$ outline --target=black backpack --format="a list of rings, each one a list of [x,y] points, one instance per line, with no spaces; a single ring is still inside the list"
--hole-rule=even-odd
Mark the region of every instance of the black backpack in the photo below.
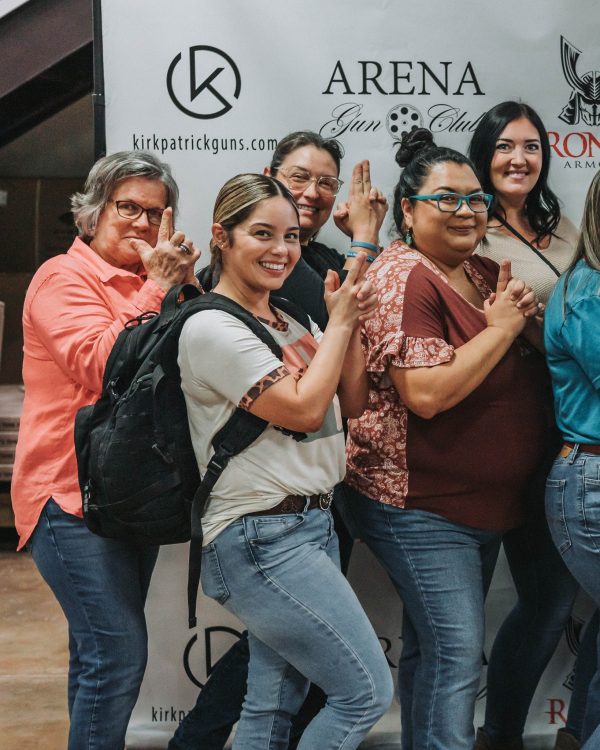
[[[94,404],[80,409],[75,419],[75,444],[85,524],[98,535],[144,544],[165,544],[191,541],[188,592],[190,627],[195,625],[195,606],[200,574],[202,538],[201,519],[212,489],[230,459],[250,445],[266,428],[267,422],[238,407],[212,441],[214,452],[204,477],[200,477],[192,445],[177,359],[180,333],[185,322],[190,316],[208,309],[222,310],[241,320],[281,359],[282,351],[267,329],[249,312],[229,298],[212,292],[201,294],[192,284],[172,287],[163,301],[160,312],[147,312],[128,322],[116,340],[106,365],[101,398]],[[286,300],[276,299],[274,304],[310,330],[310,321],[305,314]],[[302,434],[288,433],[301,440]]]

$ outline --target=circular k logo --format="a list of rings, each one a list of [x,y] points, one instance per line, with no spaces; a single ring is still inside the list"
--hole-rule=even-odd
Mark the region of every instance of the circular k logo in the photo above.
[[[241,88],[241,80],[239,71],[235,63],[229,55],[215,47],[203,45],[189,47],[189,60],[187,68],[182,63],[182,53],[178,54],[171,63],[167,73],[167,90],[174,104],[183,112],[192,117],[202,119],[210,119],[222,116],[233,107],[231,99],[238,99]]]

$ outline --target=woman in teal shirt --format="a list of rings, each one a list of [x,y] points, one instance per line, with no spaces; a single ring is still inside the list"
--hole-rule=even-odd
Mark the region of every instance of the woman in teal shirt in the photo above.
[[[546,484],[546,513],[554,543],[572,574],[600,608],[600,172],[593,179],[587,195],[580,239],[573,262],[557,284],[547,306],[544,329],[548,363],[552,378],[557,424],[565,442],[554,463]],[[600,747],[600,671],[596,671],[589,687],[581,738],[583,750],[593,750]]]

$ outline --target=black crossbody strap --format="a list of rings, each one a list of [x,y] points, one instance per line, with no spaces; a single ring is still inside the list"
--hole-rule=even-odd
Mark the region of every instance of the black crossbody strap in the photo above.
[[[493,214],[493,218],[497,219],[500,223],[522,242],[530,248],[546,265],[550,267],[557,277],[560,277],[561,273],[547,257],[530,242],[514,227],[502,217],[497,214]]]
[[[266,429],[268,422],[238,407],[223,427],[214,437],[212,442],[215,450],[193,500],[191,514],[191,536],[188,573],[188,612],[189,628],[196,627],[196,607],[198,587],[200,582],[203,538],[202,521],[212,490],[231,459],[253,443]]]
[[[201,573],[203,533],[202,528],[202,518],[206,510],[212,490],[231,459],[253,443],[266,429],[268,422],[238,407],[222,428],[214,435],[212,442],[214,453],[193,499],[191,513],[191,536],[188,571],[188,620],[190,629],[197,625],[196,611],[197,596]],[[233,301],[214,292],[210,292],[200,297],[186,309],[183,318],[187,319],[190,315],[203,309],[215,309],[225,311],[243,321],[257,337],[267,345],[279,360],[282,356],[281,349],[266,328],[246,310]],[[292,304],[285,300],[281,306],[285,311],[310,330],[310,320],[302,311],[294,308]],[[283,431],[295,439],[302,439],[306,434]]]

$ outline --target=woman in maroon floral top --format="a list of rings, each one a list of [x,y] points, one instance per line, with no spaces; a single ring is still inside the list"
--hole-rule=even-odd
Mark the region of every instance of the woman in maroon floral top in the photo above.
[[[471,750],[474,742],[473,717],[484,643],[484,598],[493,570],[502,533],[521,522],[521,492],[526,479],[538,464],[544,423],[543,407],[528,369],[537,363],[518,336],[540,337],[535,316],[540,310],[533,292],[521,281],[510,278],[510,263],[498,264],[472,253],[484,235],[491,196],[484,194],[469,159],[453,150],[434,146],[430,131],[420,129],[404,136],[396,158],[403,171],[394,194],[394,220],[404,239],[391,243],[367,272],[379,291],[378,315],[365,323],[363,334],[370,384],[369,405],[362,417],[349,421],[347,492],[340,508],[351,531],[367,543],[388,573],[404,602],[403,649],[399,669],[399,688],[402,716],[402,747],[406,750]]]

